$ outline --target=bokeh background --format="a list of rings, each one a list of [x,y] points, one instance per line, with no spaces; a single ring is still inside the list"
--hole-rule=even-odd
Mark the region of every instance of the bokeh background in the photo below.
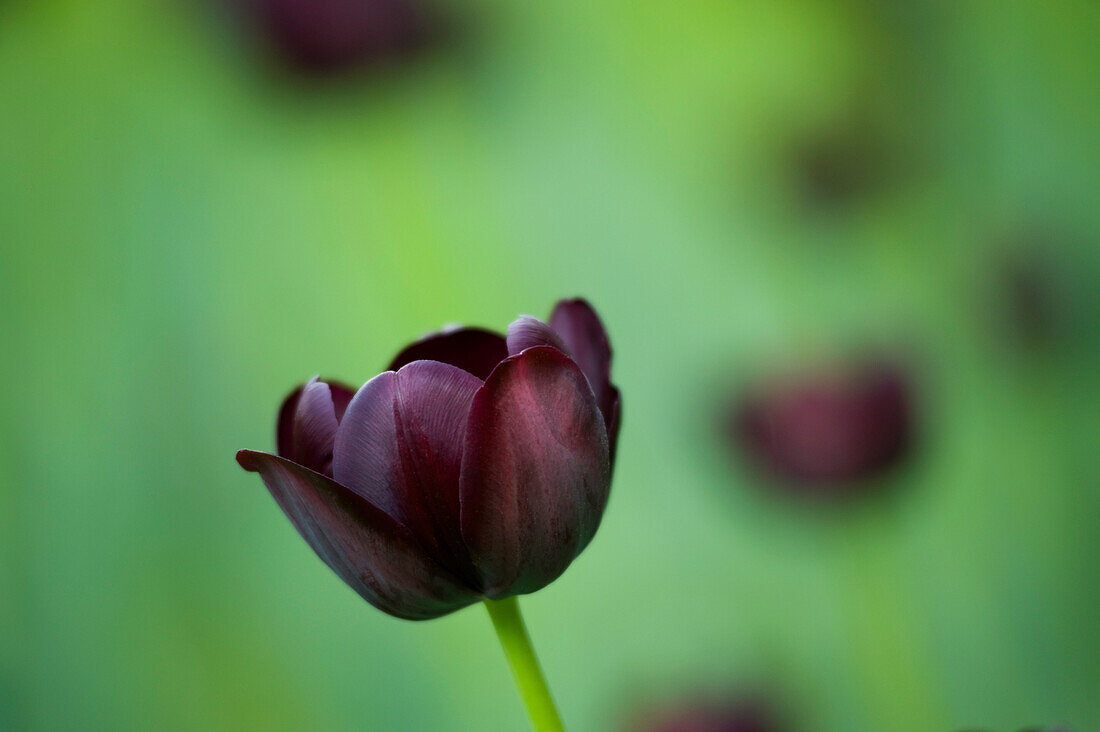
[[[297,70],[226,0],[44,0],[0,3],[0,318],[4,379],[0,452],[0,729],[184,729],[523,730],[527,722],[487,617],[477,606],[429,623],[400,622],[368,607],[309,552],[259,482],[233,462],[236,448],[272,448],[274,412],[286,391],[315,373],[361,384],[411,338],[452,320],[502,329],[519,311],[543,316],[561,296],[588,296],[610,330],[625,417],[611,502],[597,539],[560,580],[521,604],[564,717],[573,730],[620,730],[642,705],[697,696],[764,696],[797,730],[1015,730],[1033,724],[1100,730],[1100,205],[1100,11],[1094,2],[686,2],[453,0],[440,9],[449,21],[428,47],[353,71]],[[759,473],[721,430],[726,401],[767,375],[886,351],[910,372],[919,430],[904,460],[845,500],[802,500]]]

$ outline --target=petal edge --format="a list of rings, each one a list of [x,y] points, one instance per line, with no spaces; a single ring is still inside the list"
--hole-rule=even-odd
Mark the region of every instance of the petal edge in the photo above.
[[[408,531],[379,509],[335,481],[284,458],[265,452],[242,450],[237,453],[237,462],[246,470],[259,473],[277,503],[307,543],[336,574],[370,604],[391,615],[410,620],[429,619],[450,613],[477,600],[478,595],[434,562],[421,548]]]
[[[430,333],[401,350],[390,363],[388,370],[396,371],[409,363],[419,360],[432,360],[455,366],[484,380],[498,363],[508,356],[507,346],[504,337],[497,333],[479,328],[459,327]]]

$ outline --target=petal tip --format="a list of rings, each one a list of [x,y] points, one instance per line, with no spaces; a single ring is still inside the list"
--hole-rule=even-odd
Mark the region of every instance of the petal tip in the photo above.
[[[506,333],[506,342],[509,356],[513,356],[537,346],[547,346],[552,347],[567,355],[571,355],[558,333],[548,324],[530,315],[520,314],[508,327]]]
[[[257,452],[249,449],[242,449],[237,451],[235,458],[239,465],[245,470],[251,472],[257,472],[258,468],[256,461]]]

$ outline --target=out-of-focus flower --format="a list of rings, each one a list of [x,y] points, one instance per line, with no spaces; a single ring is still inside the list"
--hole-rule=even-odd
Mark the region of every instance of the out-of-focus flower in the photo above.
[[[655,709],[640,713],[628,723],[625,732],[778,732],[785,729],[775,717],[773,712],[757,699],[740,698],[726,701],[698,700],[671,707]]]
[[[982,274],[989,277],[985,287],[979,290],[982,300],[977,303],[981,313],[993,315],[986,325],[1019,355],[1034,356],[1077,354],[1095,356],[1100,348],[1100,261],[1094,253],[1098,250],[1085,235],[1050,222],[1032,221],[1015,227],[997,237],[998,252],[983,262]]]
[[[890,188],[898,179],[905,147],[894,131],[869,108],[857,105],[837,118],[820,123],[816,126],[791,132],[783,145],[781,161],[793,193],[802,207],[812,213],[830,213],[845,210]]]
[[[1052,345],[1066,335],[1065,331],[1071,319],[1066,306],[1066,282],[1062,281],[1054,257],[1040,253],[1037,246],[1023,246],[1005,258],[1001,265],[999,282],[1002,322],[998,324],[1008,331],[1012,339],[1023,348],[1038,350]]]
[[[280,409],[277,428],[278,455],[242,449],[236,459],[246,470],[258,472],[284,512],[321,559],[373,606],[401,618],[426,619],[445,614],[484,598],[497,599],[536,591],[557,578],[593,538],[607,502],[620,410],[619,392],[610,382],[611,351],[601,322],[585,300],[560,301],[547,324],[526,315],[511,323],[505,336],[477,329],[455,328],[427,336],[403,350],[388,369],[357,390],[315,378],[292,393]]]
[[[763,384],[734,405],[730,422],[731,434],[753,461],[793,489],[802,492],[835,493],[835,486],[872,477],[899,462],[911,447],[914,418],[910,383],[901,369],[873,361],[838,370],[805,373]]]
[[[424,0],[242,0],[249,20],[280,61],[293,68],[312,74],[330,74],[359,67],[383,65],[405,57],[427,45],[438,32],[438,19]]]

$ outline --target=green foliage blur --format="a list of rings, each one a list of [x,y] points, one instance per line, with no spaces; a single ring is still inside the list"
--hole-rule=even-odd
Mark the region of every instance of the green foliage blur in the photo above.
[[[640,701],[763,687],[799,730],[1014,730],[1033,724],[1100,730],[1100,205],[1100,10],[1094,2],[687,2],[455,0],[449,9],[464,20],[454,42],[401,68],[331,80],[302,79],[272,66],[258,43],[202,1],[45,0],[0,3],[0,335],[4,344],[0,466],[0,730],[250,729],[523,730],[527,722],[485,612],[477,606],[428,624],[397,621],[367,606],[310,553],[259,482],[233,462],[237,448],[271,449],[275,410],[286,391],[315,373],[361,384],[411,338],[453,320],[501,329],[520,311],[544,316],[558,297],[587,296],[610,331],[625,417],[611,502],[597,539],[560,580],[521,604],[567,726],[578,731],[618,730]],[[905,467],[879,479],[866,499],[829,506],[782,499],[722,439],[719,410],[730,392],[778,370],[872,350],[903,354],[917,374],[921,439]],[[1004,273],[1020,262],[1039,271],[1043,313],[1022,326]]]

